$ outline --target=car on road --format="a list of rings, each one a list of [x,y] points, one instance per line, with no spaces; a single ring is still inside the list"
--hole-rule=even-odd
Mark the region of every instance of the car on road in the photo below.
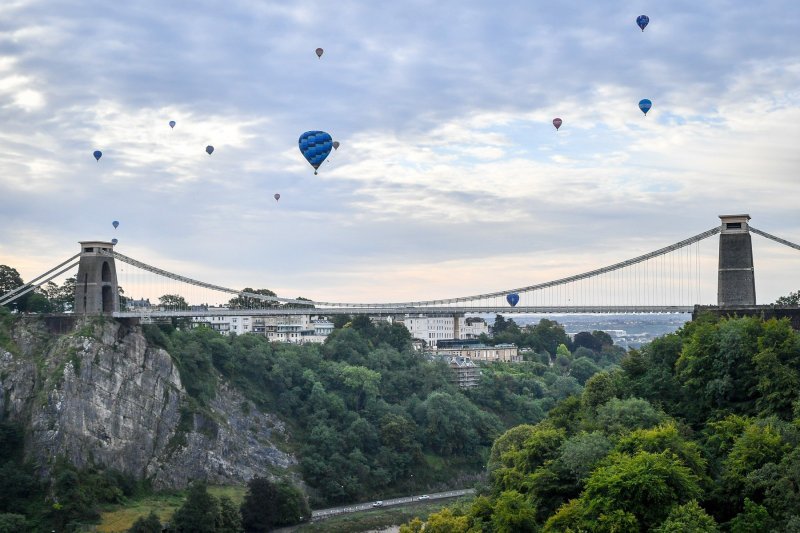
[[[375,501],[374,503],[373,501],[372,507],[381,507],[384,505],[383,501]]]
[[[416,498],[419,500],[425,500],[429,499],[429,495],[423,495]]]

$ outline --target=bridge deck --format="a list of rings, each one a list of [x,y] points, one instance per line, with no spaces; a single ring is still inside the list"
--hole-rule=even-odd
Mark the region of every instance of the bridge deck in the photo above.
[[[692,313],[695,306],[524,306],[520,307],[492,306],[460,307],[456,306],[440,307],[429,306],[423,307],[372,307],[366,306],[360,307],[273,308],[257,309],[225,309],[191,310],[148,310],[115,312],[112,316],[120,318],[167,317],[243,316],[280,315],[343,315],[365,314],[379,316],[413,314],[436,315],[471,314],[605,314]]]

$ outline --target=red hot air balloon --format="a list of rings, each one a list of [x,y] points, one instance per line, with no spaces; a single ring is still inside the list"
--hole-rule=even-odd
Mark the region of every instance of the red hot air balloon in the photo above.
[[[557,131],[558,131],[563,122],[561,118],[554,118],[552,122]]]
[[[315,51],[318,58],[321,58],[322,54],[323,56],[324,50],[321,48],[317,48]]]

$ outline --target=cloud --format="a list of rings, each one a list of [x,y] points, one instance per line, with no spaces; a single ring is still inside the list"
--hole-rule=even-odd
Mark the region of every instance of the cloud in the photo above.
[[[720,213],[750,211],[756,226],[789,238],[800,235],[798,164],[800,66],[794,32],[800,17],[790,0],[732,7],[719,2],[621,5],[602,3],[582,7],[512,1],[494,7],[478,2],[371,4],[349,0],[328,4],[303,1],[285,5],[233,0],[222,9],[209,0],[187,5],[151,1],[111,4],[94,0],[77,9],[38,1],[11,2],[0,40],[0,260],[33,277],[75,251],[77,239],[110,237],[110,220],[123,222],[116,233],[123,253],[222,285],[266,287],[318,299],[366,300],[442,297],[508,288],[643,253],[715,226]],[[300,133],[313,129],[327,130],[342,143],[315,174],[296,149]],[[771,280],[792,275],[785,256],[766,248]],[[773,283],[763,295],[770,299],[796,289]],[[633,20],[646,10],[652,21],[641,33]],[[655,102],[645,119],[636,104],[644,96]],[[565,121],[558,133],[550,123],[556,115]],[[96,148],[104,152],[99,163],[90,156]]]

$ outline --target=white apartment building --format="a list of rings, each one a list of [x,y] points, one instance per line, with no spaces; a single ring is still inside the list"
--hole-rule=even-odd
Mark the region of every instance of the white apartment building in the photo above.
[[[218,315],[192,317],[192,323],[205,323],[223,335],[252,333],[265,336],[271,341],[301,344],[306,343],[322,343],[334,330],[333,323],[323,318],[311,315],[272,315],[250,316],[218,314]],[[220,312],[224,314],[224,309],[220,307]]]
[[[269,315],[255,317],[255,333],[264,335],[271,341],[301,344],[308,343],[322,343],[334,330],[333,322],[311,315]]]
[[[202,323],[206,323],[214,330],[226,335],[233,333],[240,334],[253,332],[253,323],[254,317],[237,315],[235,316],[216,315],[212,316],[207,316],[193,317],[191,321],[195,324]]]
[[[409,331],[413,339],[419,339],[425,342],[427,346],[435,348],[439,340],[448,339],[476,339],[482,334],[488,334],[489,330],[486,321],[478,317],[466,317],[462,315],[436,316],[421,315],[406,315],[396,320],[403,324]]]
[[[523,358],[519,355],[517,346],[513,344],[500,344],[493,346],[488,346],[481,344],[467,344],[459,346],[454,344],[454,341],[446,344],[447,347],[438,348],[435,354],[449,358],[466,358],[472,361],[497,362],[521,362]]]

